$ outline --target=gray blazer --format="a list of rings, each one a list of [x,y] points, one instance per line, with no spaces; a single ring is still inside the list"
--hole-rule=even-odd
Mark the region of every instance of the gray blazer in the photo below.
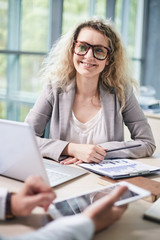
[[[133,93],[132,89],[128,90],[126,94],[126,105],[122,112],[120,110],[120,103],[114,90],[110,93],[100,84],[100,95],[103,111],[105,118],[107,131],[106,142],[99,144],[103,147],[109,149],[122,147],[137,144],[141,144],[140,147],[107,153],[106,158],[138,158],[151,156],[156,149],[151,129],[144,114],[139,105]],[[45,88],[33,107],[27,116],[25,121],[33,127],[36,134],[39,147],[43,157],[47,157],[56,160],[61,160],[61,154],[68,143],[65,138],[66,138],[67,129],[69,124],[75,92],[75,82],[71,83],[64,92],[62,89],[55,89],[54,91],[50,85]],[[132,141],[124,142],[124,124],[127,126],[131,134]],[[42,138],[46,125],[50,119],[50,135],[49,139],[45,138]]]

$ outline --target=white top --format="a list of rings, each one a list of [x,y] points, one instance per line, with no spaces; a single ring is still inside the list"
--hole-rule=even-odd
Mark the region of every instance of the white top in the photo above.
[[[102,108],[99,111],[92,119],[85,123],[80,122],[75,116],[72,110],[72,114],[69,125],[66,138],[66,141],[71,142],[83,144],[98,144],[102,143],[106,141],[107,130],[105,125],[104,116]]]

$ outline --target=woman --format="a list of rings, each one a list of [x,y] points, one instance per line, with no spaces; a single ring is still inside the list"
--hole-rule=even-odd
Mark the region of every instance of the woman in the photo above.
[[[46,83],[44,90],[34,106],[29,113],[26,120],[35,130],[42,156],[57,160],[66,159],[60,162],[66,164],[88,162],[94,162],[98,163],[105,158],[138,158],[151,156],[155,149],[154,139],[149,125],[133,93],[132,86],[134,82],[129,72],[128,65],[128,61],[121,41],[110,21],[106,21],[97,19],[91,19],[80,24],[70,32],[63,36],[51,50],[49,55],[46,59],[42,73],[42,78]],[[136,148],[131,148],[113,152],[107,153],[107,149],[136,145],[134,143],[142,145]],[[123,123],[127,126],[131,134],[132,141],[124,142],[124,134]],[[41,138],[44,132],[45,127],[50,120],[50,139]]]

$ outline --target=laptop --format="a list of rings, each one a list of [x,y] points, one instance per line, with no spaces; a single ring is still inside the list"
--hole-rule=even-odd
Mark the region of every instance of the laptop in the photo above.
[[[70,166],[62,165],[59,163],[52,160],[43,159],[40,153],[37,143],[34,131],[31,126],[26,123],[0,119],[0,175],[1,175],[22,181],[25,181],[28,176],[33,175],[39,175],[48,183],[53,187],[80,176],[88,172],[87,171],[79,167]]]

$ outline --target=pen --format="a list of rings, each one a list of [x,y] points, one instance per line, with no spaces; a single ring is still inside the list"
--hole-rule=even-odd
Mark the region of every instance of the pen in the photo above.
[[[120,150],[131,148],[133,148],[141,146],[141,144],[137,144],[137,145],[128,146],[119,148],[112,149],[110,150],[106,150],[107,154],[109,152]]]

